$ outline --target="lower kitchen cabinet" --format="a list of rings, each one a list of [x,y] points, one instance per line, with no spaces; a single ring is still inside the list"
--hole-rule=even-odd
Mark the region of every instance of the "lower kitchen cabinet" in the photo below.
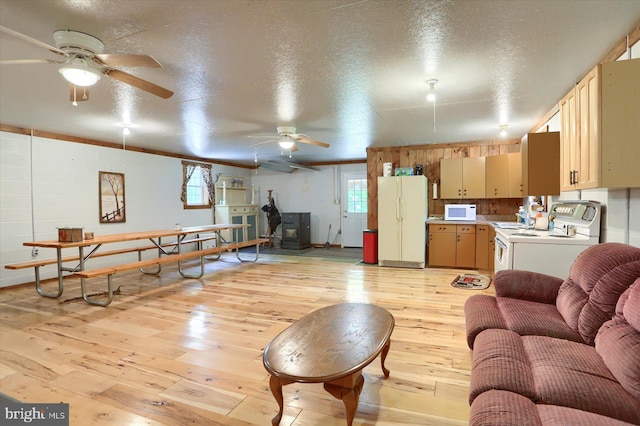
[[[428,262],[429,266],[434,266],[455,267],[456,253],[456,225],[435,225],[429,225],[428,254]]]
[[[434,224],[429,226],[429,266],[436,266],[458,268],[474,268],[476,260],[476,225],[452,225],[447,224],[441,225]]]
[[[476,254],[475,267],[479,269],[488,270],[490,257],[489,252],[489,229],[492,228],[488,225],[476,225]]]
[[[486,225],[476,225],[476,258],[475,267],[482,270],[493,271],[494,269],[495,245],[495,230],[492,226]]]
[[[222,237],[229,242],[234,241],[241,242],[256,239],[258,234],[258,224],[257,219],[259,209],[257,205],[237,205],[225,206],[217,205],[215,208],[215,223],[224,224],[238,224],[251,225],[247,228],[244,228],[237,231],[237,238],[235,238],[235,234],[232,230],[222,231]]]
[[[456,248],[456,262],[455,266],[458,268],[475,268],[476,254],[476,225],[457,225]]]

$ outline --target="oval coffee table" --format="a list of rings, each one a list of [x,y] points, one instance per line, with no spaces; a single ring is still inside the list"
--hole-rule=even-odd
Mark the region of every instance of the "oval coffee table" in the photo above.
[[[386,378],[390,375],[384,364],[390,345],[390,337],[394,327],[394,318],[388,311],[375,305],[360,303],[345,303],[322,308],[306,315],[283,331],[270,342],[263,353],[263,362],[266,369],[270,374],[270,388],[279,406],[279,412],[272,420],[272,425],[278,425],[283,415],[283,400],[282,387],[291,383],[324,383],[324,388],[334,397],[343,401],[346,409],[347,424],[351,426],[358,406],[359,396],[364,384],[362,369],[369,364],[380,354],[382,370]]]

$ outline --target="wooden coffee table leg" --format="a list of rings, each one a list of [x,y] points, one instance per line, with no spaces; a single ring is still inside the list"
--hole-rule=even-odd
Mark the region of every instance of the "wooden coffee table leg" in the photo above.
[[[285,382],[281,381],[278,377],[271,375],[269,383],[271,391],[279,406],[279,411],[277,415],[273,417],[272,421],[272,425],[275,426],[279,425],[283,414],[283,398],[282,387],[287,384],[291,383],[293,382]]]
[[[389,351],[390,347],[390,338],[386,343],[381,352],[381,366],[385,377],[389,377],[390,373],[390,372],[385,366],[385,360]]]
[[[342,400],[345,406],[347,425],[351,426],[356,413],[359,401],[359,397],[364,385],[364,377],[361,375],[361,371],[357,371],[351,375],[335,381],[324,383],[324,389],[336,398]]]

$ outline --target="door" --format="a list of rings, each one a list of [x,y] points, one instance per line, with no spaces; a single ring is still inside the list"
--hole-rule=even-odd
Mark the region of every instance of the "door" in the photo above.
[[[365,172],[360,173],[347,173],[343,174],[342,209],[343,207],[342,232],[342,247],[363,247],[363,232],[366,228],[367,224],[367,201],[368,197],[367,186],[367,177]]]
[[[401,260],[401,246],[400,248],[401,223],[399,219],[399,184],[400,178],[396,177],[378,177],[378,251],[379,263],[383,261],[397,261]]]
[[[424,176],[409,176],[405,177],[400,177],[399,202],[399,215],[401,222],[401,259],[404,261],[415,262],[424,265],[425,260],[426,240],[426,219],[427,181]]]

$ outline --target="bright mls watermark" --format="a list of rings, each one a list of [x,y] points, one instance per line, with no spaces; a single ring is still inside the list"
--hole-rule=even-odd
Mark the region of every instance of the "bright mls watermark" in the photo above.
[[[6,403],[3,402],[0,413],[0,424],[9,426],[18,425],[55,426],[69,426],[69,404],[64,403],[54,404],[7,403]]]

